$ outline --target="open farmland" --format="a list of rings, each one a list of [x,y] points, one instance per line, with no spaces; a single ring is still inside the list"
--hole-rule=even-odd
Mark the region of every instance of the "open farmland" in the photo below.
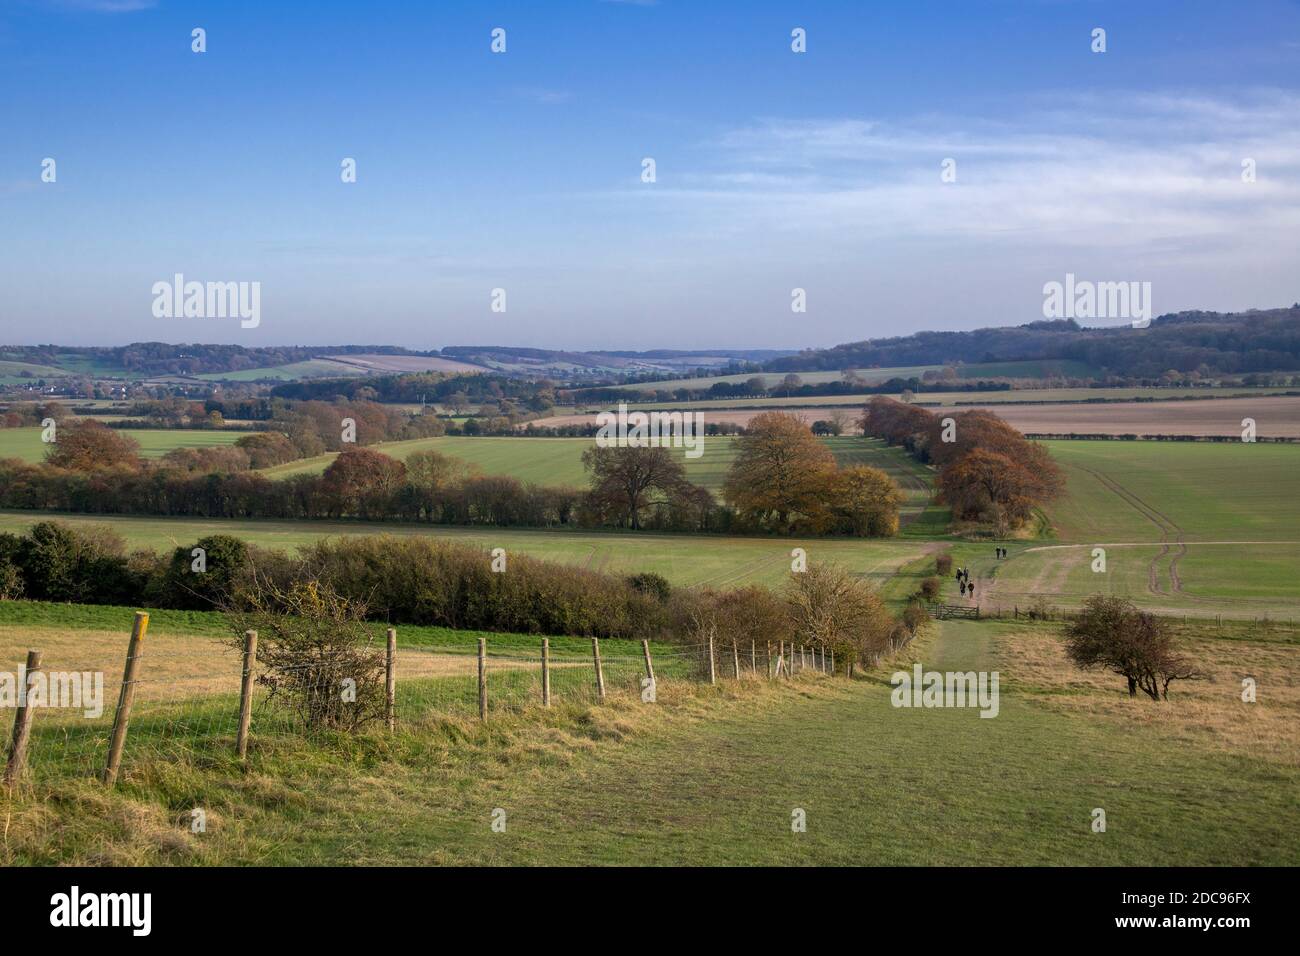
[[[210,381],[254,381],[275,379],[287,381],[308,378],[333,377],[350,377],[377,374],[397,374],[428,371],[455,373],[484,372],[484,367],[435,356],[377,354],[342,354],[323,356],[279,366],[273,366],[228,372],[205,373],[196,377]]]
[[[802,547],[816,557],[838,563],[880,585],[898,569],[939,546],[935,543],[909,539],[875,540],[703,536],[699,535],[494,529],[387,523],[200,519],[48,514],[9,511],[0,513],[0,532],[21,532],[37,521],[55,519],[74,525],[104,524],[122,535],[129,546],[163,550],[193,543],[197,538],[212,533],[230,534],[264,547],[295,549],[323,538],[362,534],[418,535],[467,541],[487,549],[498,547],[565,564],[620,574],[653,571],[682,586],[728,586],[755,583],[779,585],[789,573],[791,548]]]
[[[989,408],[1024,434],[1060,434],[1151,435],[1241,437],[1245,418],[1254,418],[1259,438],[1300,438],[1300,396],[1272,396],[1194,401],[1016,406],[1000,406]],[[939,413],[961,410],[956,408],[930,409]]]
[[[1047,403],[1056,404],[1083,402],[1106,404],[1137,400],[1150,401],[1187,401],[1223,398],[1246,398],[1285,394],[1297,390],[1288,386],[1218,386],[1181,389],[1165,387],[1127,387],[1105,388],[1081,387],[1017,388],[995,391],[945,391],[916,393],[911,403],[920,406],[999,406],[1005,404]],[[849,408],[856,413],[877,394],[901,400],[901,393],[862,393],[849,395],[701,399],[684,401],[656,401],[649,396],[629,397],[629,404],[639,411],[724,410],[819,408]],[[607,407],[602,403],[580,403],[572,414],[594,414]],[[564,410],[571,406],[559,406],[554,413],[558,415],[570,414]],[[419,410],[419,405],[411,405],[410,410]]]
[[[241,431],[231,431],[196,429],[128,429],[121,432],[139,442],[141,456],[148,458],[158,458],[177,448],[197,448],[232,444],[248,433]],[[48,446],[41,439],[42,428],[37,427],[0,429],[0,458],[15,458],[34,463],[43,460]]]
[[[965,396],[961,405],[937,405],[927,402],[922,406],[937,416],[985,407],[1025,434],[1167,435],[1172,436],[1241,437],[1243,418],[1254,418],[1259,438],[1300,438],[1300,395],[1263,394],[1237,398],[1107,403],[1069,402],[1027,405],[998,401],[982,401],[974,396]],[[756,415],[770,410],[792,413],[809,424],[831,416],[826,408],[782,402],[740,409],[731,408],[705,411],[705,422],[745,425]],[[570,415],[558,415],[543,421],[548,426],[595,424],[596,412]]]
[[[1066,360],[1020,361],[956,365],[957,376],[964,379],[1045,378],[1054,376],[1081,378],[1097,375],[1097,370],[1081,362]],[[717,383],[742,384],[753,378],[761,378],[768,388],[778,385],[787,374],[796,374],[806,385],[841,381],[844,371],[781,372],[759,372],[619,385],[620,390],[653,393],[660,390],[672,391],[678,388],[706,389]],[[892,378],[917,378],[930,371],[943,372],[944,365],[919,365],[898,367],[853,369],[860,378],[869,383],[885,382]]]
[[[401,461],[415,452],[431,450],[465,461],[487,474],[504,475],[540,485],[586,487],[590,481],[582,465],[582,453],[595,442],[589,438],[443,437],[374,444],[368,447]],[[824,438],[840,464],[869,464],[889,472],[909,496],[909,505],[919,508],[928,496],[925,481],[916,477],[926,472],[899,449],[890,448],[878,441],[859,438]],[[684,449],[671,449],[684,465],[689,479],[718,494],[735,455],[734,437],[727,436],[702,437],[702,452],[698,458],[688,458]],[[337,455],[331,453],[264,469],[261,473],[273,478],[323,472]]]
[[[956,561],[969,567],[976,580],[979,603],[986,608],[1029,607],[1040,599],[1058,607],[1075,607],[1088,595],[1100,592],[1126,596],[1143,607],[1168,613],[1200,616],[1300,618],[1300,499],[1294,493],[1294,474],[1300,466],[1300,447],[1288,444],[1224,444],[1084,441],[1052,441],[1044,443],[1067,474],[1068,495],[1047,509],[1057,540],[1013,542],[1009,559],[996,561],[990,545],[965,543],[955,546]],[[1092,571],[1094,547],[1105,549],[1106,572]],[[961,600],[951,582],[946,583],[954,602]]]

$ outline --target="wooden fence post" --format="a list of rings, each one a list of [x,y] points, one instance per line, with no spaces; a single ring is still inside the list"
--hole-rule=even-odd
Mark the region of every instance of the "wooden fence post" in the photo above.
[[[643,639],[642,644],[646,674],[651,683],[651,687],[655,685],[655,677],[648,640]]]
[[[478,691],[480,720],[486,720],[488,711],[486,660],[486,638],[478,638]]]
[[[773,674],[773,668],[772,645],[769,640],[766,644],[767,677],[767,678],[772,680]]]
[[[751,670],[755,675],[757,674],[756,655],[756,640],[751,639]]]
[[[251,722],[252,690],[257,640],[257,631],[248,629],[245,634],[239,717],[236,746],[236,754],[241,760],[245,759]]]
[[[835,672],[835,668],[834,651],[832,646],[831,650],[830,673],[833,676]]]
[[[541,662],[542,702],[545,707],[549,707],[551,703],[550,668],[549,661],[549,638],[542,638]]]
[[[397,645],[397,636],[395,627],[388,627],[387,632],[386,678],[386,709],[387,727],[390,732],[395,730],[395,661]]]
[[[602,665],[600,655],[598,638],[592,637],[592,644],[598,699],[603,702],[606,696],[606,692]]]
[[[714,639],[712,634],[710,634],[708,644],[708,658],[709,680],[711,685],[716,684],[716,671],[714,645]]]
[[[733,675],[734,679],[739,680],[740,676],[740,672],[739,655],[737,642],[733,640]]]
[[[111,735],[107,760],[103,776],[103,783],[109,787],[115,786],[128,727],[130,713],[134,697],[143,640],[147,632],[149,616],[146,612],[136,612],[125,663],[122,684]]]
[[[22,702],[16,709],[11,745],[4,775],[4,785],[9,789],[15,784],[21,774],[24,765],[33,714],[32,708],[27,707],[25,693]],[[40,670],[41,654],[40,650],[28,650],[24,675],[19,693],[29,686],[29,679],[31,674]]]

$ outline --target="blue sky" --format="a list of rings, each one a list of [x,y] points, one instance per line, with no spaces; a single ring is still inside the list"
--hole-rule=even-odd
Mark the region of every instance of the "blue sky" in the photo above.
[[[1280,306],[1300,299],[1300,6],[1291,0],[1231,2],[760,2],[561,0],[545,3],[187,3],[139,0],[0,0],[0,343],[118,344],[140,340],[294,344],[383,343],[419,348],[488,343],[560,348],[812,347],[915,331],[1015,324],[1041,318],[1043,284],[1071,274],[1098,281],[1151,281],[1155,312]],[[190,280],[261,282],[262,322],[246,330],[235,319],[155,319],[150,286],[180,271]],[[357,159],[358,182],[340,182],[342,158]],[[807,289],[807,313],[790,312],[794,287]],[[207,30],[207,53],[190,51],[192,28]],[[790,51],[792,28],[807,30],[807,53]],[[492,28],[506,29],[506,53],[490,52]],[[1106,29],[1106,53],[1090,52],[1092,28]],[[507,312],[490,311],[491,289],[506,289]],[[57,160],[57,182],[40,182],[43,158]],[[642,158],[655,158],[657,182],[641,183]],[[957,182],[940,182],[943,159],[956,159]],[[1242,183],[1242,159],[1256,160],[1257,181]]]

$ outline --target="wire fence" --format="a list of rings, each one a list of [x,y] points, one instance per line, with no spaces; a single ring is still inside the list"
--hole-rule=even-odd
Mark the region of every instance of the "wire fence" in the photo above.
[[[13,706],[13,728],[3,772],[7,786],[93,776],[112,786],[122,776],[136,781],[181,767],[245,760],[250,750],[275,748],[278,742],[372,727],[397,731],[416,730],[429,718],[480,719],[560,705],[597,705],[614,697],[654,704],[665,686],[834,674],[833,655],[820,649],[781,642],[734,642],[658,643],[537,638],[534,646],[511,634],[494,647],[492,636],[433,646],[402,647],[395,629],[363,659],[309,661],[295,666],[270,666],[258,656],[254,632],[247,634],[242,650],[232,642],[189,637],[147,637],[148,616],[141,613],[130,636],[99,634],[30,654],[14,672],[0,671],[0,703]]]

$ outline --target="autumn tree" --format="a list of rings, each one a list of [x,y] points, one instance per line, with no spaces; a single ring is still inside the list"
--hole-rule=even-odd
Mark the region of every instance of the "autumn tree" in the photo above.
[[[924,460],[928,434],[934,419],[933,415],[924,409],[904,404],[884,396],[876,396],[868,403],[859,423],[865,436],[881,438],[891,445],[903,446]]]
[[[274,431],[252,433],[241,437],[235,442],[235,446],[241,449],[248,455],[251,469],[262,469],[294,460],[299,453],[287,436],[282,433]]]
[[[820,515],[824,510],[824,499],[836,469],[834,456],[824,443],[818,440],[798,416],[780,412],[766,412],[751,418],[745,434],[736,439],[737,454],[723,485],[724,498],[746,520],[784,532],[790,530],[797,519]]]
[[[593,445],[584,452],[582,460],[585,469],[591,473],[591,486],[587,498],[587,506],[604,520],[615,520],[637,530],[641,529],[643,513],[656,501],[674,497],[693,487],[686,479],[684,467],[667,448],[646,446],[608,447]]]
[[[407,481],[413,486],[424,492],[435,492],[451,484],[461,482],[478,474],[480,469],[460,459],[432,450],[427,450],[411,454],[405,460]]]
[[[1180,679],[1199,679],[1203,676],[1189,661],[1176,653],[1166,620],[1151,614],[1140,611],[1126,598],[1096,595],[1086,601],[1081,611],[1065,630],[1066,648],[1070,660],[1082,669],[1104,669],[1126,678],[1130,697],[1136,697],[1139,688],[1154,701],[1167,700],[1170,682]]]
[[[81,471],[89,471],[102,468],[121,467],[135,468],[139,466],[139,443],[133,438],[92,419],[57,426],[55,438],[47,451],[45,461],[52,466]]]
[[[829,493],[824,500],[828,516],[829,530],[861,536],[883,537],[896,535],[899,525],[899,509],[905,498],[896,483],[884,470],[864,465],[853,465],[836,472],[829,481]]]
[[[364,517],[372,513],[386,514],[388,501],[400,488],[405,479],[406,467],[402,462],[367,448],[349,448],[338,455],[323,474],[323,489],[333,500],[337,514],[359,514]]]

